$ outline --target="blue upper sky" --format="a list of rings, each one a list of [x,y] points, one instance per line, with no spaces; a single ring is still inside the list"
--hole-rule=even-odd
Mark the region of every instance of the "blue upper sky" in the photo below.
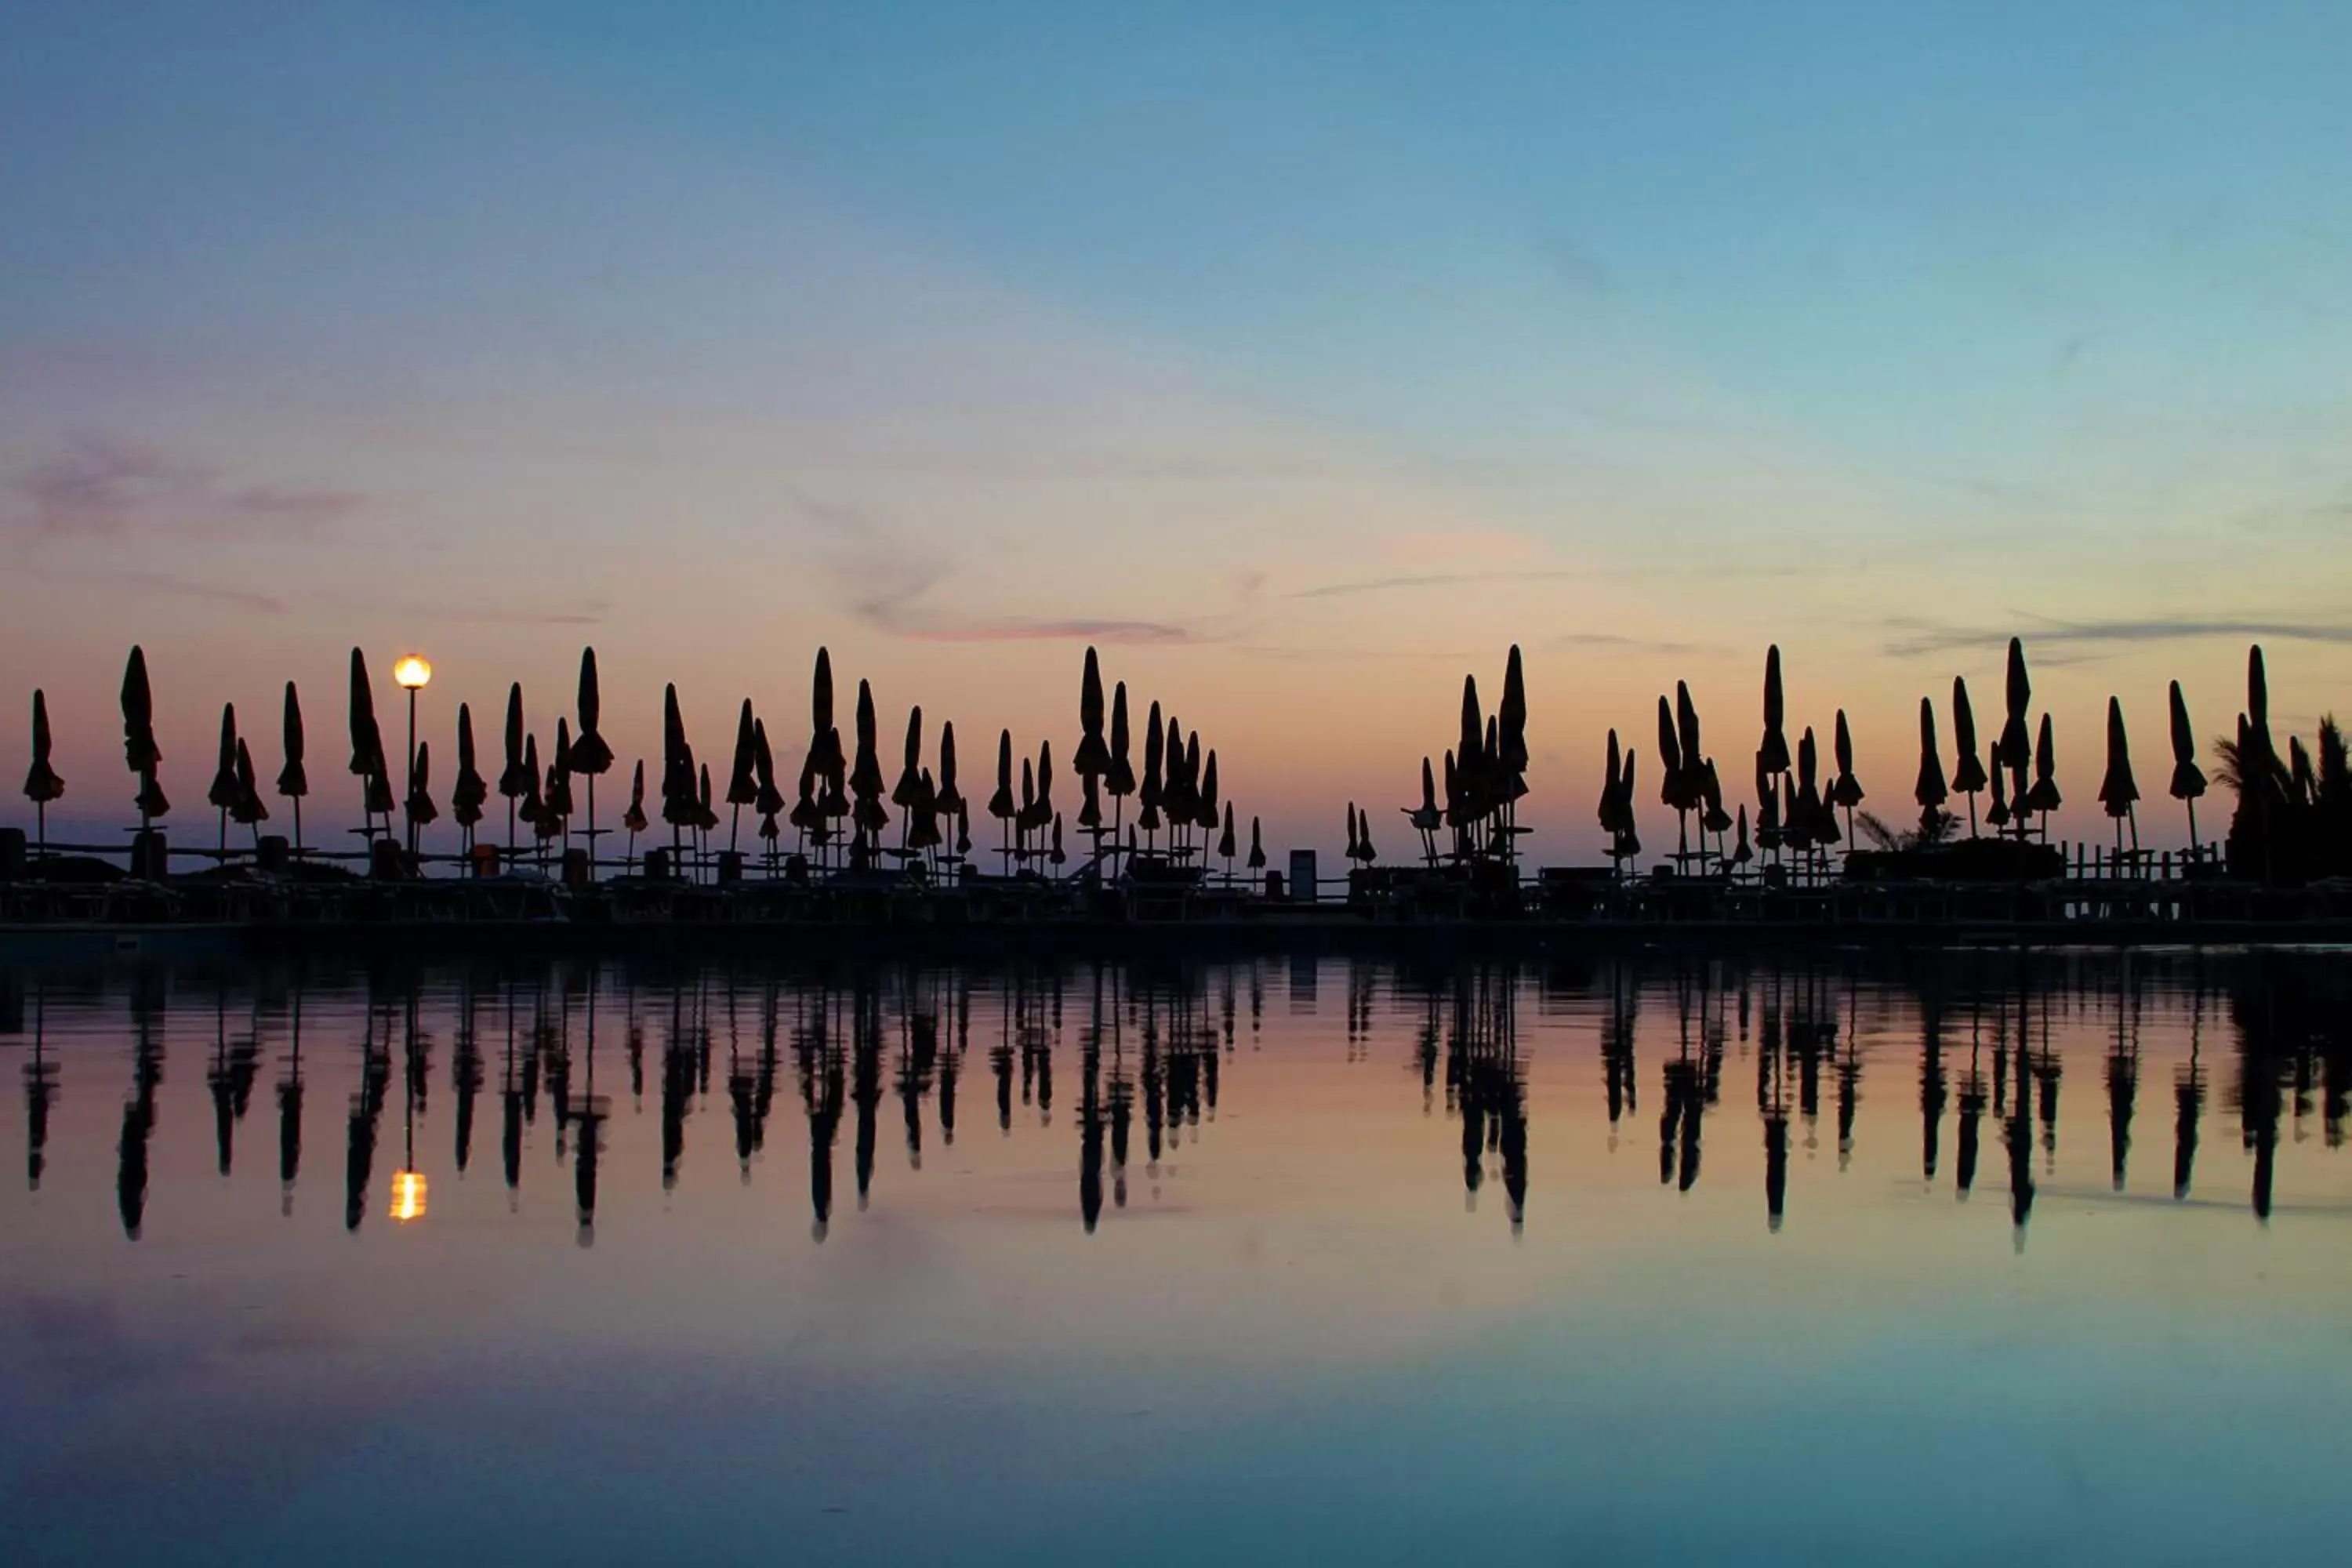
[[[1669,663],[1748,671],[1765,637],[1893,663],[1889,700],[2038,627],[2053,659],[2224,671],[2249,629],[2304,644],[2315,673],[2349,675],[2341,533],[2352,518],[2352,10],[2340,5],[302,5],[20,6],[0,34],[0,528],[68,647],[79,593],[141,594],[238,680],[270,639],[229,647],[206,617],[240,601],[291,643],[382,612],[381,635],[511,656],[527,628],[583,623],[673,661],[697,647],[660,598],[688,574],[647,542],[713,552],[797,551],[802,570],[754,581],[795,613],[788,646],[867,636],[883,668],[946,639],[1022,647],[1089,635],[1192,653],[1210,693],[1262,687],[1262,668],[1379,652],[1427,656],[1433,689],[1500,634],[1581,658],[1617,658],[1633,716]],[[423,590],[390,607],[336,587],[390,529],[424,551]],[[1174,538],[1185,546],[1142,580],[1124,565]],[[477,593],[483,571],[529,592]]]

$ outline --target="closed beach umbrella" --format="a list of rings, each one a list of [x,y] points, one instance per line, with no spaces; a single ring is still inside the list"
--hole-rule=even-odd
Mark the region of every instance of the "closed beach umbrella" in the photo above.
[[[1150,706],[1144,735],[1144,771],[1139,792],[1140,808],[1139,825],[1147,834],[1155,833],[1160,825],[1160,806],[1162,790],[1163,752],[1164,740],[1161,727],[1160,704],[1156,700]]]
[[[1073,771],[1082,778],[1097,778],[1109,771],[1110,752],[1104,737],[1105,702],[1097,651],[1091,645],[1085,651],[1081,695],[1081,739],[1073,758]]]
[[[306,742],[304,724],[296,684],[289,680],[285,685],[282,717],[282,747],[284,763],[277,780],[277,792],[294,802],[296,848],[300,848],[300,801],[307,795]]]
[[[1774,645],[1768,647],[1763,695],[1763,714],[1764,732],[1759,752],[1760,764],[1766,773],[1776,776],[1790,770],[1790,759],[1785,731],[1785,711],[1780,649]]]
[[[1221,832],[1217,845],[1217,854],[1228,863],[1228,876],[1230,873],[1230,864],[1236,852],[1236,843],[1234,814],[1231,803],[1227,802],[1223,808]]]
[[[572,740],[570,753],[571,772],[593,778],[609,770],[615,759],[601,733],[601,696],[595,652],[593,647],[585,647],[581,657],[576,700],[578,730]]]
[[[835,719],[832,668],[828,650],[821,646],[816,654],[812,686],[812,731],[819,777],[826,776],[845,765]]]
[[[152,691],[142,647],[134,645],[128,658],[120,700],[124,722],[126,766],[134,775],[153,771],[162,758],[153,732]]]
[[[36,805],[40,847],[46,848],[46,805],[61,797],[65,784],[51,765],[52,742],[51,728],[43,690],[37,689],[32,700],[31,739],[31,760],[24,787],[25,796]]]
[[[1993,751],[1995,765],[2009,765],[2014,770],[2027,766],[2031,756],[2031,742],[2027,724],[2027,711],[2031,699],[2031,685],[2021,638],[2012,637],[2009,644],[2005,685],[2006,713],[2003,729]]]
[[[2054,752],[2053,728],[2051,716],[2044,712],[2041,721],[2033,762],[2035,778],[2026,804],[2032,812],[2045,816],[2058,808],[2063,800],[2054,778]]]
[[[453,819],[467,831],[467,841],[470,846],[473,828],[480,822],[488,794],[488,784],[479,772],[476,740],[469,705],[460,702],[457,717],[457,763],[451,792]]]
[[[430,764],[429,760],[429,742],[420,742],[417,746],[404,806],[405,816],[413,833],[437,819],[438,812],[429,795]]]
[[[2195,817],[2195,803],[2206,792],[2207,779],[2197,763],[2195,738],[2179,681],[2174,679],[2169,687],[2170,738],[2175,761],[2168,791],[2174,798],[2183,801],[2188,809],[2193,850],[2200,847]]]
[[[1975,795],[1986,787],[1990,778],[1979,752],[1978,738],[1970,700],[1964,679],[1954,678],[1952,702],[1957,756],[1950,788],[1969,797],[1972,837],[1977,828]]]
[[[1130,757],[1130,742],[1126,689],[1123,681],[1116,684],[1113,690],[1109,742],[1109,763],[1105,778],[1105,790],[1115,799],[1115,816],[1126,795],[1134,792],[1137,782]]]
[[[922,770],[919,760],[921,743],[922,710],[916,705],[910,710],[904,740],[901,773],[890,794],[891,803],[904,809],[911,809],[920,797]]]
[[[1261,821],[1255,815],[1252,821],[1250,847],[1247,858],[1248,868],[1254,871],[1261,870],[1266,866],[1266,858],[1262,844]]]
[[[940,814],[951,816],[961,812],[965,805],[958,786],[957,776],[958,772],[953,721],[942,723],[940,734],[939,773],[935,806]]]
[[[633,837],[646,830],[650,824],[645,810],[646,784],[644,760],[639,758],[635,764],[629,802],[622,819],[623,827]]]
[[[257,847],[258,842],[257,825],[268,818],[268,813],[257,788],[257,778],[247,743],[240,737],[236,745],[236,773],[237,784],[237,802],[229,808],[231,819],[239,825],[256,828]]]
[[[777,835],[767,830],[776,815],[783,811],[788,804],[778,783],[771,743],[762,721],[754,721],[754,773],[755,790],[752,806],[767,821],[763,823],[762,837],[773,839]]]
[[[1529,762],[1525,735],[1527,711],[1521,651],[1515,643],[1508,653],[1502,700],[1498,712],[1500,723],[1500,759],[1503,767],[1515,775],[1524,773]]]
[[[220,849],[226,849],[226,829],[229,811],[238,804],[239,793],[236,776],[236,750],[238,739],[233,704],[225,704],[223,709],[215,773],[207,792],[207,800],[220,814],[221,834]]]
[[[1915,786],[1915,799],[1922,809],[1923,827],[1943,805],[1949,796],[1937,748],[1935,718],[1930,699],[1923,696],[1920,702],[1920,764]]]
[[[2118,697],[2111,696],[2107,717],[2107,746],[2106,767],[2097,798],[2109,816],[2117,822],[2118,847],[2124,819],[2131,819],[2135,848],[2137,845],[2135,803],[2139,796],[2129,759],[2127,736]]]

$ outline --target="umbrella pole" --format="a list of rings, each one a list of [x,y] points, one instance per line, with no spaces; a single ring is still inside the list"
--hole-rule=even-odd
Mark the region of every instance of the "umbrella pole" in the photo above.
[[[2192,857],[2201,859],[2201,847],[2199,840],[2193,796],[2186,802],[2191,837]]]
[[[730,852],[734,852],[738,847],[740,834],[740,803],[730,803]]]
[[[587,775],[588,830],[588,877],[591,883],[595,879],[597,839],[594,805],[595,774],[592,772]]]
[[[46,857],[46,802],[37,802],[37,828],[38,843],[38,853]]]

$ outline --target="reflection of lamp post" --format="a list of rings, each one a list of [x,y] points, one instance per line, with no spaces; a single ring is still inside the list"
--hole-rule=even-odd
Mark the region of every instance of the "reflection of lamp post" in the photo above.
[[[393,674],[396,683],[406,691],[408,699],[408,729],[405,769],[402,782],[404,799],[415,787],[417,694],[430,681],[433,672],[431,664],[421,656],[414,653],[401,657],[394,666]],[[417,851],[418,826],[413,815],[409,819],[407,844],[409,853],[413,858]],[[419,1188],[421,1212],[422,1184]]]
[[[409,1000],[404,1078],[404,1156],[402,1167],[392,1175],[390,1217],[397,1223],[423,1218],[426,1212],[427,1183],[425,1174],[415,1167],[414,1152],[414,1121],[418,1095],[418,1073],[415,998]],[[415,686],[409,686],[413,700]]]

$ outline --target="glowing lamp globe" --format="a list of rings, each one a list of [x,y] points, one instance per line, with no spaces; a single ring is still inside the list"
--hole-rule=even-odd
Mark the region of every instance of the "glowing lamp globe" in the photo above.
[[[392,1179],[390,1217],[395,1222],[404,1222],[421,1218],[426,1214],[427,1186],[426,1179],[421,1172],[411,1170],[394,1172]]]
[[[426,687],[432,676],[432,665],[420,655],[410,654],[402,657],[394,665],[393,675],[396,684],[404,689],[414,690]]]

